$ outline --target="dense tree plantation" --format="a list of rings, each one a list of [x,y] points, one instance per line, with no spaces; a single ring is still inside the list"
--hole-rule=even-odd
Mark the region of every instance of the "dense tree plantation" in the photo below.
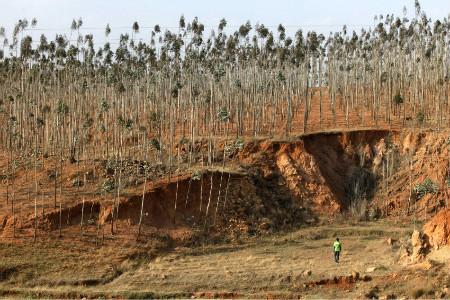
[[[390,15],[376,17],[376,27],[348,33],[347,28],[326,35],[298,30],[293,38],[288,36],[282,24],[273,32],[262,24],[245,23],[234,32],[229,32],[225,18],[210,35],[197,17],[192,22],[180,17],[178,30],[162,32],[160,26],[155,25],[146,43],[135,40],[140,30],[138,22],[131,25],[131,34],[122,34],[116,49],[108,42],[98,48],[91,34],[81,35],[82,19],[74,20],[70,26],[75,42],[63,34],[50,38],[42,35],[37,42],[27,35],[27,29],[35,27],[38,21],[19,20],[12,33],[0,30],[0,146],[8,160],[8,169],[3,171],[3,182],[8,190],[5,200],[14,216],[16,200],[33,202],[37,228],[37,216],[42,205],[35,173],[46,163],[54,166],[53,206],[60,211],[64,205],[60,199],[63,187],[64,163],[75,164],[81,171],[93,160],[107,161],[114,170],[114,181],[104,181],[101,191],[105,198],[120,200],[123,165],[129,161],[142,161],[145,183],[151,179],[149,175],[151,166],[163,166],[170,179],[183,167],[200,166],[201,170],[192,172],[192,180],[204,180],[201,171],[214,168],[223,170],[219,182],[212,183],[219,189],[219,198],[202,199],[205,214],[218,214],[226,203],[229,175],[223,173],[229,152],[241,147],[245,139],[265,137],[289,138],[304,133],[342,128],[377,127],[422,127],[447,128],[449,124],[450,19],[431,21],[416,2],[415,19]],[[27,199],[15,199],[14,173],[25,170],[30,182]],[[190,199],[180,194],[173,205],[183,205]],[[107,24],[104,35],[107,41],[112,29]],[[143,184],[142,208],[147,187]],[[114,233],[114,217],[110,229]],[[81,181],[78,188],[82,190],[84,185]],[[83,232],[83,217],[80,225]]]

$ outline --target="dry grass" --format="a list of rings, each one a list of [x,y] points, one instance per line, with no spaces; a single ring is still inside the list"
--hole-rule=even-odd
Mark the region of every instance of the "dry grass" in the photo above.
[[[77,242],[70,243],[57,240],[34,245],[26,243],[14,244],[0,244],[0,254],[3,258],[0,270],[4,270],[0,283],[0,296],[76,298],[84,296],[95,297],[114,297],[141,298],[164,297],[189,297],[194,294],[206,297],[226,297],[231,295],[243,297],[263,297],[270,295],[289,297],[299,294],[304,296],[337,297],[347,296],[358,297],[361,291],[370,290],[370,283],[362,283],[351,287],[348,291],[332,286],[326,288],[306,289],[301,285],[305,282],[346,275],[353,271],[363,272],[370,266],[378,266],[375,276],[382,276],[401,269],[395,264],[395,252],[385,244],[386,237],[399,238],[409,235],[411,229],[407,226],[394,227],[387,223],[362,223],[358,225],[338,226],[330,225],[301,229],[297,231],[245,240],[240,244],[205,245],[197,248],[176,248],[168,251],[140,244],[117,245],[112,239],[101,246]],[[335,236],[339,236],[343,243],[342,263],[336,264],[332,259],[331,246]],[[305,270],[312,270],[311,276],[301,276]]]

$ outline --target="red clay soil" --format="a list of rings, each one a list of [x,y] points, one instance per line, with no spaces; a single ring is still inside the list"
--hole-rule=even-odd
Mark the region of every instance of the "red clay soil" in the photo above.
[[[334,277],[334,278],[323,279],[316,281],[312,281],[304,283],[303,287],[308,288],[313,288],[319,286],[331,286],[336,287],[342,289],[348,289],[355,285],[358,281],[370,281],[371,279],[370,277],[366,276],[362,278],[360,277],[358,273],[357,273],[353,275]]]
[[[292,195],[304,206],[319,214],[333,214],[347,208],[349,204],[352,186],[355,177],[361,175],[361,169],[366,170],[369,174],[373,167],[377,153],[377,148],[384,138],[389,135],[389,131],[359,131],[357,132],[310,135],[293,142],[271,142],[249,143],[239,155],[239,160],[250,168],[256,168],[264,178],[281,178]]]
[[[424,233],[428,236],[428,241],[430,245],[435,248],[439,248],[446,245],[450,245],[450,209],[442,209],[424,225],[423,229]]]
[[[191,180],[192,173],[188,172],[168,179],[164,178],[149,181],[146,189],[142,221],[144,232],[148,229],[164,231],[173,236],[189,236],[194,228],[214,225],[217,231],[235,235],[241,232],[248,234],[277,230],[303,223],[314,223],[318,216],[332,216],[348,207],[347,195],[353,179],[360,169],[359,149],[366,149],[364,168],[370,168],[375,157],[372,153],[381,139],[389,133],[385,131],[377,131],[305,136],[293,142],[259,141],[245,143],[245,148],[229,160],[228,165],[240,172],[217,171],[204,173],[201,180]],[[98,234],[95,224],[99,223],[102,233],[109,232],[113,203],[115,207],[116,225],[124,234],[135,235],[139,221],[142,202],[143,180],[135,171],[137,165],[132,165],[127,169],[131,174],[124,174],[123,182],[130,182],[122,189],[120,200],[116,200],[115,193],[102,195],[101,186],[106,179],[112,177],[111,172],[103,162],[76,165],[65,162],[64,167],[62,193],[57,191],[56,208],[54,196],[54,165],[48,160],[35,174],[40,189],[36,198],[39,232],[56,231],[59,227],[59,205],[61,201],[61,220],[63,232],[79,232],[84,199],[84,231]],[[4,216],[0,235],[5,238],[12,238],[14,223],[16,236],[32,236],[34,232],[35,217],[34,172],[29,172],[27,177],[25,170],[19,170],[14,180],[14,189],[10,188],[10,203],[0,202],[0,213]],[[76,187],[73,183],[85,175],[87,179],[86,186]],[[6,187],[2,184],[0,192],[6,195]],[[12,198],[14,198],[14,219],[12,215]]]
[[[142,236],[152,235],[155,230],[168,234],[174,239],[187,240],[192,236],[194,228],[203,228],[207,226],[215,225],[211,230],[231,235],[263,232],[276,230],[304,222],[309,214],[283,193],[277,194],[268,199],[262,197],[273,192],[263,185],[257,188],[258,184],[251,176],[241,174],[216,171],[203,174],[202,180],[192,180],[190,175],[174,177],[169,181],[162,180],[149,184],[144,197],[144,205],[142,223]],[[142,202],[142,185],[124,192],[115,207],[115,233],[121,235],[136,236]],[[110,233],[112,210],[112,202],[94,194],[91,197],[97,200],[86,200],[84,206],[84,225],[86,234],[99,235],[95,223],[101,228],[101,234]],[[1,229],[1,238],[12,238],[14,231],[14,219],[16,236],[33,236],[35,223],[34,208],[31,203],[26,213],[16,214],[14,218],[7,212],[4,216],[4,220]],[[64,198],[65,202],[61,214],[63,235],[79,234],[82,208],[82,202],[76,201],[69,203],[69,199]],[[45,213],[41,214],[41,206],[38,210],[38,233],[56,231],[59,227],[60,214],[58,209],[47,209]]]
[[[417,131],[405,131],[392,136],[393,151],[395,152],[394,159],[394,171],[391,176],[386,178],[384,185],[379,187],[373,201],[372,206],[378,207],[386,214],[393,217],[411,218],[412,217],[421,220],[427,220],[440,210],[448,205],[449,197],[449,187],[447,183],[450,176],[450,154],[448,142],[450,131],[435,132],[429,131]],[[420,198],[415,194],[414,189],[417,185],[423,183],[426,179],[430,179],[437,187],[437,193],[428,193]]]
[[[443,207],[448,194],[446,182],[449,172],[449,150],[447,144],[448,132],[392,132],[380,130],[314,134],[300,137],[293,141],[250,141],[235,155],[228,158],[225,172],[204,170],[202,180],[192,180],[192,171],[183,170],[169,180],[165,176],[152,178],[148,183],[144,197],[143,236],[150,235],[157,231],[167,233],[174,238],[187,239],[197,230],[206,226],[219,235],[230,236],[274,231],[302,224],[312,224],[320,217],[332,217],[339,212],[347,210],[354,196],[355,185],[359,187],[366,197],[373,198],[371,206],[395,217],[415,214],[417,218],[429,217]],[[59,224],[59,202],[62,207],[61,215],[63,235],[79,234],[84,199],[84,224],[86,234],[98,235],[99,225],[101,234],[109,234],[113,203],[115,202],[117,220],[116,233],[131,236],[136,235],[142,201],[143,177],[135,172],[124,174],[127,184],[121,191],[121,196],[118,202],[114,193],[103,195],[100,190],[103,182],[113,176],[105,163],[100,161],[77,165],[64,162],[62,193],[57,192],[56,207],[54,201],[53,159],[48,159],[38,169],[36,176],[40,193],[36,196],[39,234],[58,230]],[[19,169],[14,180],[14,188],[9,190],[10,200],[6,203],[6,181],[3,177],[0,192],[5,200],[0,203],[0,238],[12,238],[15,219],[16,235],[32,237],[34,232],[34,173]],[[441,187],[436,194],[428,194],[420,199],[409,199],[409,184],[410,176],[412,187],[429,177]],[[383,163],[387,157],[387,143],[393,154],[390,160],[392,170],[383,183]],[[73,182],[83,177],[85,173],[87,178],[86,186],[76,187]],[[412,173],[409,167],[408,153],[412,153]],[[1,159],[0,168],[6,168],[6,160]],[[12,198],[14,198],[14,219],[12,215]],[[138,166],[132,164],[129,170],[136,170]]]

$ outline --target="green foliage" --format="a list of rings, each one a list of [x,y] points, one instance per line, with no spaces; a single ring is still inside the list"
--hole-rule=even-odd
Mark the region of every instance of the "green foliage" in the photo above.
[[[44,119],[43,119],[39,117],[37,117],[36,122],[38,124],[36,124],[38,128],[40,128],[44,126],[45,124],[45,123]]]
[[[152,111],[149,116],[149,121],[152,122],[158,122],[160,121],[160,117],[158,113],[154,111]]]
[[[182,145],[187,145],[189,144],[189,140],[185,137],[182,137],[179,141],[179,143],[177,143],[181,146]]]
[[[86,93],[86,92],[88,88],[88,84],[85,78],[81,84],[80,89],[81,89],[81,93],[84,93],[82,94]]]
[[[10,116],[10,119],[9,117],[8,121],[10,127],[15,127],[17,124],[17,118],[14,116]]]
[[[126,129],[130,131],[133,129],[134,121],[130,119],[129,119],[126,121],[125,128]]]
[[[228,144],[225,147],[225,152],[229,155],[237,151],[241,151],[243,149],[244,145],[243,141],[239,138],[235,140],[234,143]]]
[[[51,110],[50,106],[48,105],[44,105],[42,108],[42,112],[45,114],[50,112]]]
[[[117,82],[115,86],[116,90],[119,94],[124,93],[126,90],[124,84],[121,82]]]
[[[83,182],[80,178],[76,178],[72,180],[72,186],[75,187],[82,187],[84,183]]]
[[[56,112],[61,115],[67,115],[69,112],[69,108],[67,104],[62,100],[58,100],[56,108]]]
[[[211,92],[210,94],[209,92],[205,94],[204,100],[206,104],[212,103],[211,102]]]
[[[196,181],[200,180],[202,175],[200,171],[198,171],[198,170],[194,172],[191,177],[192,180]]]
[[[175,85],[173,88],[172,86],[171,93],[171,97],[173,98],[177,98],[178,96],[178,89]]]
[[[110,108],[110,106],[108,102],[104,99],[103,98],[100,102],[100,111],[103,112],[108,112]]]
[[[86,115],[83,123],[83,129],[86,130],[92,127],[94,123],[94,120],[90,117],[88,116],[90,115]]]
[[[152,149],[159,151],[161,150],[161,146],[159,141],[155,138],[152,138],[150,141],[150,145]]]
[[[244,146],[244,142],[240,139],[239,138],[237,139],[236,140],[234,144],[235,148],[239,150],[242,150]]]
[[[281,83],[285,83],[286,79],[284,75],[282,74],[284,73],[278,72],[278,74],[276,76],[276,80]]]
[[[121,116],[119,116],[117,120],[119,126],[129,131],[131,131],[133,128],[134,121],[132,119],[128,119],[126,120]]]
[[[415,184],[414,191],[415,195],[416,193],[417,199],[420,199],[427,194],[435,194],[437,193],[439,189],[438,185],[431,180],[431,179],[428,178],[423,181],[423,182],[416,185]]]
[[[403,97],[399,94],[397,94],[395,95],[393,100],[396,105],[399,105],[403,103]]]
[[[111,179],[107,179],[103,182],[102,187],[102,191],[106,193],[112,193],[110,192],[114,191],[115,187],[114,181]]]
[[[117,120],[118,125],[121,127],[125,127],[125,119],[121,116],[119,116]]]
[[[181,90],[182,86],[181,82],[177,81],[176,81],[174,85],[171,89],[171,94],[172,98],[177,98],[179,93],[179,90]]]
[[[223,107],[219,109],[217,113],[217,116],[220,121],[229,121],[230,119],[230,114],[227,110],[227,109]]]
[[[192,88],[192,97],[195,99],[200,95],[200,91],[198,87],[199,86],[194,85]]]
[[[102,124],[100,124],[98,128],[98,129],[101,133],[105,133],[106,131],[106,127]]]
[[[419,123],[420,124],[422,125],[424,123],[425,119],[425,114],[421,111],[419,111],[416,116],[417,120]]]
[[[226,72],[222,65],[221,65],[213,71],[213,75],[216,82],[219,82],[222,77],[225,76]]]

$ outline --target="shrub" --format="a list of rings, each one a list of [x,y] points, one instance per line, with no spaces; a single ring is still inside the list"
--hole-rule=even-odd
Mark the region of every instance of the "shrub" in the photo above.
[[[423,182],[418,184],[414,187],[414,191],[417,197],[417,199],[420,199],[427,194],[436,194],[438,191],[438,185],[431,180],[431,179],[428,178],[423,181]]]
[[[72,186],[75,187],[82,187],[84,183],[83,182],[80,178],[76,178],[72,180]]]
[[[351,216],[355,217],[358,221],[366,221],[368,216],[368,213],[367,208],[368,204],[367,199],[364,198],[360,199],[355,199],[351,202],[350,206],[350,210]]]
[[[226,154],[230,155],[235,153],[236,151],[240,151],[242,150],[244,146],[244,142],[240,139],[238,139],[240,138],[236,139],[234,143],[228,144],[225,146],[225,150]]]
[[[398,105],[403,103],[403,99],[401,95],[399,94],[398,94],[394,96],[394,100],[393,98],[395,104]]]
[[[109,179],[108,179],[104,181],[102,186],[102,190],[107,193],[108,193],[112,192],[115,188],[115,185],[113,180]]]
[[[195,181],[197,181],[201,179],[202,175],[203,174],[199,171],[195,171],[192,175],[191,179]]]
[[[421,111],[420,110],[417,114],[417,120],[420,124],[424,124],[423,123],[425,119],[425,114]]]

